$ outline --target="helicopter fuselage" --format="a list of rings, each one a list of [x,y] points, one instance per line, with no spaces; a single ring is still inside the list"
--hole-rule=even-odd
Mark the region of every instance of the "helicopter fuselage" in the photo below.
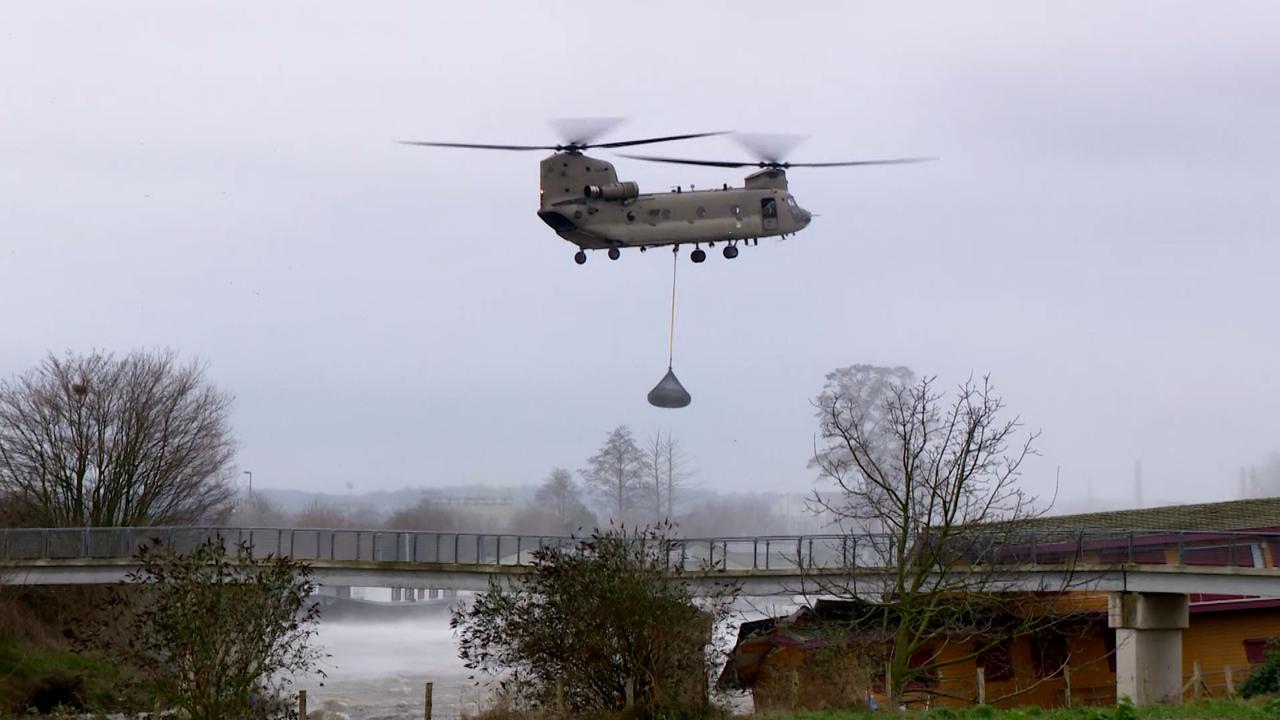
[[[779,168],[765,168],[747,177],[744,186],[705,190],[676,188],[666,193],[641,193],[634,182],[619,182],[613,164],[578,153],[564,152],[544,159],[541,164],[541,200],[538,215],[563,238],[585,249],[599,249],[725,242],[730,243],[798,232],[809,224],[812,215],[800,207],[789,191],[785,171]]]

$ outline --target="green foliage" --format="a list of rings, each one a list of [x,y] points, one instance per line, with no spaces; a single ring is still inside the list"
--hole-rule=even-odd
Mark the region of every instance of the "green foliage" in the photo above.
[[[706,714],[706,685],[710,668],[705,648],[711,642],[713,625],[726,617],[734,594],[727,589],[716,598],[695,602],[693,591],[670,560],[681,552],[676,541],[669,539],[669,527],[630,532],[623,529],[600,531],[567,547],[547,547],[534,552],[532,573],[511,585],[496,580],[470,607],[456,610],[451,622],[460,639],[460,655],[469,669],[503,678],[506,701],[518,711],[562,709],[576,718],[626,710],[629,683],[634,704],[630,714],[640,718],[679,718]]]
[[[310,647],[319,610],[308,598],[315,588],[306,565],[286,558],[253,556],[252,548],[243,544],[229,553],[221,537],[207,540],[186,555],[165,549],[156,541],[142,548],[136,557],[141,567],[112,598],[105,613],[80,640],[85,646],[99,647],[119,663],[138,669],[157,708],[175,710],[192,720],[220,720],[243,717],[268,718],[292,717],[296,712],[285,694],[284,676],[311,672],[322,655]]]
[[[1262,663],[1253,668],[1249,676],[1240,687],[1240,693],[1246,698],[1261,695],[1275,695],[1280,692],[1280,644],[1274,639],[1268,642],[1268,650]]]

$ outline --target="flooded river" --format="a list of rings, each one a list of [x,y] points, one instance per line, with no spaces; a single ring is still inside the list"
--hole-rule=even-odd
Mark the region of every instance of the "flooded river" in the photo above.
[[[329,656],[322,666],[329,676],[322,681],[313,677],[296,680],[294,688],[308,690],[308,710],[327,709],[342,713],[352,720],[417,720],[423,717],[424,683],[433,682],[433,719],[453,720],[463,713],[474,715],[487,705],[490,695],[488,687],[476,687],[458,656],[456,642],[448,625],[450,615],[442,607],[415,618],[392,621],[359,620],[321,620],[316,642]],[[736,695],[717,699],[739,712],[751,712],[749,696]],[[742,619],[763,617],[758,608],[751,608]],[[770,608],[777,614],[782,610]]]
[[[343,713],[353,720],[419,720],[423,717],[424,683],[433,682],[433,718],[455,719],[464,711],[473,715],[485,704],[487,691],[475,688],[457,654],[457,648],[448,625],[448,613],[440,613],[413,620],[389,622],[321,622],[317,642],[330,656],[322,666],[328,674],[328,679],[300,679],[294,688],[308,690],[308,709],[329,708]]]

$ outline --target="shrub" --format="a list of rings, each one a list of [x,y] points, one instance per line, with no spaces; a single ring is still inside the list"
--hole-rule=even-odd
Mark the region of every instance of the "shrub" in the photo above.
[[[184,555],[161,546],[158,539],[141,548],[136,558],[142,567],[111,598],[107,612],[98,619],[83,644],[101,646],[111,658],[141,671],[148,691],[161,709],[175,710],[192,720],[220,720],[243,717],[282,718],[297,714],[285,695],[284,677],[311,672],[322,654],[310,647],[319,610],[308,598],[315,588],[306,565],[287,558],[253,556],[252,547],[242,544],[230,553],[221,537],[214,537]]]
[[[1274,639],[1268,642],[1268,650],[1263,662],[1252,669],[1250,675],[1240,687],[1240,693],[1247,698],[1259,695],[1273,695],[1280,691],[1280,645]]]
[[[455,611],[451,624],[460,637],[460,655],[469,669],[504,678],[503,688],[513,710],[552,709],[580,718],[624,711],[639,718],[674,718],[704,715],[709,711],[706,689],[710,669],[706,652],[714,624],[727,616],[733,593],[727,590],[714,598],[696,600],[692,588],[671,558],[679,556],[678,541],[670,540],[666,528],[629,532],[624,529],[600,531],[567,547],[546,547],[534,552],[533,572],[510,584],[496,580],[470,607]]]

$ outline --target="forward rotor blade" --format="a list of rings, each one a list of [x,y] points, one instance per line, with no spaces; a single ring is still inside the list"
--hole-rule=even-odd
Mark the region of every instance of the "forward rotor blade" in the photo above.
[[[836,162],[806,163],[790,163],[792,162],[779,163],[783,168],[792,167],[835,167],[896,164],[906,164],[935,161],[938,158],[930,157],[921,157],[919,158],[901,158],[877,160],[858,161]]]
[[[484,149],[518,151],[547,150],[558,150],[560,146],[550,145],[539,145],[535,146],[525,145],[504,145],[437,142],[415,141],[398,141],[402,144],[419,146],[465,148],[472,149]]]
[[[611,117],[577,117],[573,118],[558,118],[550,120],[550,124],[564,145],[586,145],[609,132],[625,121],[623,118]]]
[[[603,148],[615,148],[674,141],[706,137],[728,134],[727,130],[714,132],[677,135],[615,142],[587,145],[584,147]]]
[[[655,162],[701,166],[732,168],[755,167],[759,163],[751,162],[740,162],[718,161],[699,160],[675,158],[638,155],[619,153],[620,157]]]

